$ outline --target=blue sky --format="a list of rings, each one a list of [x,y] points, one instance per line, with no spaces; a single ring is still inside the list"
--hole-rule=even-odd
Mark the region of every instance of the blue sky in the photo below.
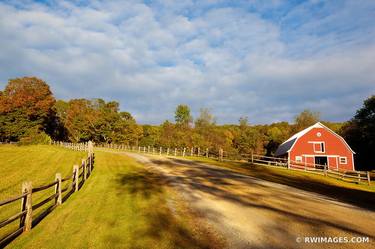
[[[174,107],[181,103],[188,104],[196,117],[201,107],[210,108],[220,123],[237,123],[240,116],[247,116],[252,124],[282,121],[292,121],[294,116],[306,108],[320,112],[323,119],[331,121],[344,121],[350,119],[365,99],[375,93],[375,1],[333,1],[286,1],[278,0],[262,1],[252,0],[222,1],[218,0],[138,1],[0,1],[0,87],[4,88],[9,78],[35,76],[42,78],[51,86],[56,98],[67,99],[85,97],[120,101],[122,110],[130,111],[140,123],[158,124],[166,119],[173,120]]]

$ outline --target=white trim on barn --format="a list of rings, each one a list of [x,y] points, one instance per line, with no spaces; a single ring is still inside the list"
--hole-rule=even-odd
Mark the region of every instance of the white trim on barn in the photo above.
[[[345,156],[341,156],[339,157],[340,161],[339,159],[340,165],[342,164],[343,165],[347,165],[348,163],[348,158]]]
[[[354,155],[352,153],[352,170],[355,171],[354,159]]]
[[[327,127],[321,123],[319,122],[317,122],[317,123],[297,133],[281,144],[275,154],[277,155],[275,156],[279,156],[283,154],[289,153],[293,148],[296,143],[297,143],[298,139],[314,128],[323,128],[325,129],[341,140],[348,149],[354,154],[356,154],[355,153],[346,142],[343,138]],[[286,147],[286,143],[287,143],[289,142],[292,144],[287,146]],[[281,149],[282,150],[278,152],[279,149]],[[283,145],[285,147],[287,148],[283,148]],[[287,147],[290,146],[289,148]]]

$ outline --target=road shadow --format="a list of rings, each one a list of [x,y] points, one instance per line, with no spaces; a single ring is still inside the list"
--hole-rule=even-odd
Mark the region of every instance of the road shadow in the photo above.
[[[148,241],[151,239],[155,241],[165,241],[168,237],[168,245],[161,244],[159,245],[155,244],[155,248],[223,248],[223,242],[218,240],[208,231],[200,229],[200,233],[205,233],[203,237],[196,233],[198,229],[189,229],[187,225],[180,220],[177,208],[171,206],[167,204],[168,199],[165,187],[169,185],[173,180],[159,173],[144,169],[144,170],[133,171],[126,173],[117,174],[115,182],[118,190],[118,195],[123,196],[130,196],[134,201],[138,198],[142,198],[144,204],[146,199],[148,203],[140,207],[142,214],[145,219],[145,226],[141,228],[134,228],[134,233],[138,235],[132,242],[131,248],[138,249],[144,248],[144,241]],[[192,213],[186,214],[190,217]],[[150,203],[155,205],[150,205]]]
[[[372,211],[375,211],[375,193],[371,192],[337,186],[323,183],[310,178],[308,179],[302,179],[300,175],[296,176],[280,174],[263,166],[249,164],[239,163],[235,166],[241,169],[241,173],[244,173],[249,176],[268,181],[294,187],[306,191],[319,194],[330,198]],[[173,158],[170,158],[172,162],[188,165],[200,165],[203,163],[196,161],[190,161]],[[217,169],[226,174],[231,174],[232,171],[228,169]]]
[[[324,229],[334,229],[342,232],[368,237],[374,239],[373,234],[357,228],[354,224],[355,221],[339,222],[321,217],[296,211],[289,208],[295,203],[296,207],[304,200],[311,202],[315,198],[317,202],[325,201],[319,196],[309,195],[305,196],[300,193],[293,193],[293,189],[284,189],[280,184],[280,191],[275,187],[257,178],[272,182],[279,183],[320,194],[320,190],[325,190],[330,190],[321,186],[316,191],[312,191],[315,186],[320,186],[316,183],[305,183],[309,186],[300,186],[301,182],[294,179],[283,178],[270,172],[270,176],[265,175],[269,172],[264,172],[248,176],[240,174],[231,170],[218,167],[209,166],[199,163],[173,158],[169,160],[165,160],[150,158],[151,162],[158,167],[167,168],[173,172],[178,169],[181,173],[171,179],[178,181],[183,187],[184,191],[193,193],[199,191],[214,197],[244,206],[258,209],[277,214],[283,217],[282,221],[271,229],[270,227],[259,228],[264,230],[265,234],[272,233],[273,229],[277,234],[288,234],[288,223],[295,222],[307,225],[316,231],[320,231]],[[249,192],[241,192],[235,191],[238,186],[248,186]],[[254,187],[263,190],[257,193],[249,191]],[[294,237],[293,241],[295,244],[295,234],[289,234],[290,238]],[[270,202],[266,200],[278,200],[277,204]],[[366,206],[370,211],[373,208],[368,207],[369,202]],[[282,203],[286,203],[290,206],[283,206]],[[338,196],[332,196],[335,200]],[[335,205],[341,205],[334,201]],[[194,194],[193,196],[191,201],[194,201]],[[189,167],[180,167],[182,165]],[[351,194],[358,192],[354,191]]]

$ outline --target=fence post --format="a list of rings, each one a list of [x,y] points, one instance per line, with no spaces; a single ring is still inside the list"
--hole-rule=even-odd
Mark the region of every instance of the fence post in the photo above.
[[[223,150],[221,147],[219,150],[219,161],[223,161]]]
[[[175,148],[174,152],[174,156],[177,156],[177,148]]]
[[[160,147],[159,150],[159,155],[162,155],[162,147]]]
[[[327,166],[328,165],[324,164],[324,176],[327,176]]]
[[[190,156],[193,156],[194,152],[194,147],[191,147]]]
[[[367,177],[368,185],[370,185],[370,173],[371,172],[367,171]]]
[[[88,151],[91,153],[93,153],[94,149],[92,141],[89,141],[88,144]]]
[[[361,175],[359,171],[357,175],[358,175],[358,183],[362,182],[361,181]]]
[[[251,153],[251,162],[253,165],[254,161],[254,156],[252,151]]]
[[[30,182],[23,182],[22,185],[22,194],[27,194],[26,196],[22,198],[21,209],[22,213],[24,211],[26,211],[26,214],[21,219],[20,223],[20,227],[23,227],[23,231],[30,231],[32,226],[32,183]]]
[[[55,180],[56,181],[58,182],[56,186],[55,184],[55,194],[57,194],[57,197],[55,199],[55,204],[57,205],[61,205],[62,203],[62,188],[61,183],[62,185],[62,180],[61,173],[56,173]]]
[[[82,159],[82,164],[81,164],[83,167],[83,178],[85,182],[87,178],[87,173],[85,159]]]
[[[79,179],[79,167],[78,165],[74,165],[73,168],[73,186],[74,192],[77,192],[78,191]]]
[[[210,149],[206,148],[206,156],[208,159],[209,155],[209,150]]]
[[[200,147],[198,147],[197,155],[199,158],[200,154]]]
[[[183,155],[181,156],[185,157],[186,148],[184,146],[183,151]]]
[[[87,166],[88,173],[87,171],[88,175],[91,175],[91,171],[92,159],[91,154],[92,153],[88,152],[88,166],[87,164],[88,168]]]

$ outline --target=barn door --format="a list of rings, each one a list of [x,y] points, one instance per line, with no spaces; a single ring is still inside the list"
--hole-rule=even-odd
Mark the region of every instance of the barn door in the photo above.
[[[328,161],[326,156],[316,156],[315,159],[315,168],[324,169],[324,165],[328,165]]]

